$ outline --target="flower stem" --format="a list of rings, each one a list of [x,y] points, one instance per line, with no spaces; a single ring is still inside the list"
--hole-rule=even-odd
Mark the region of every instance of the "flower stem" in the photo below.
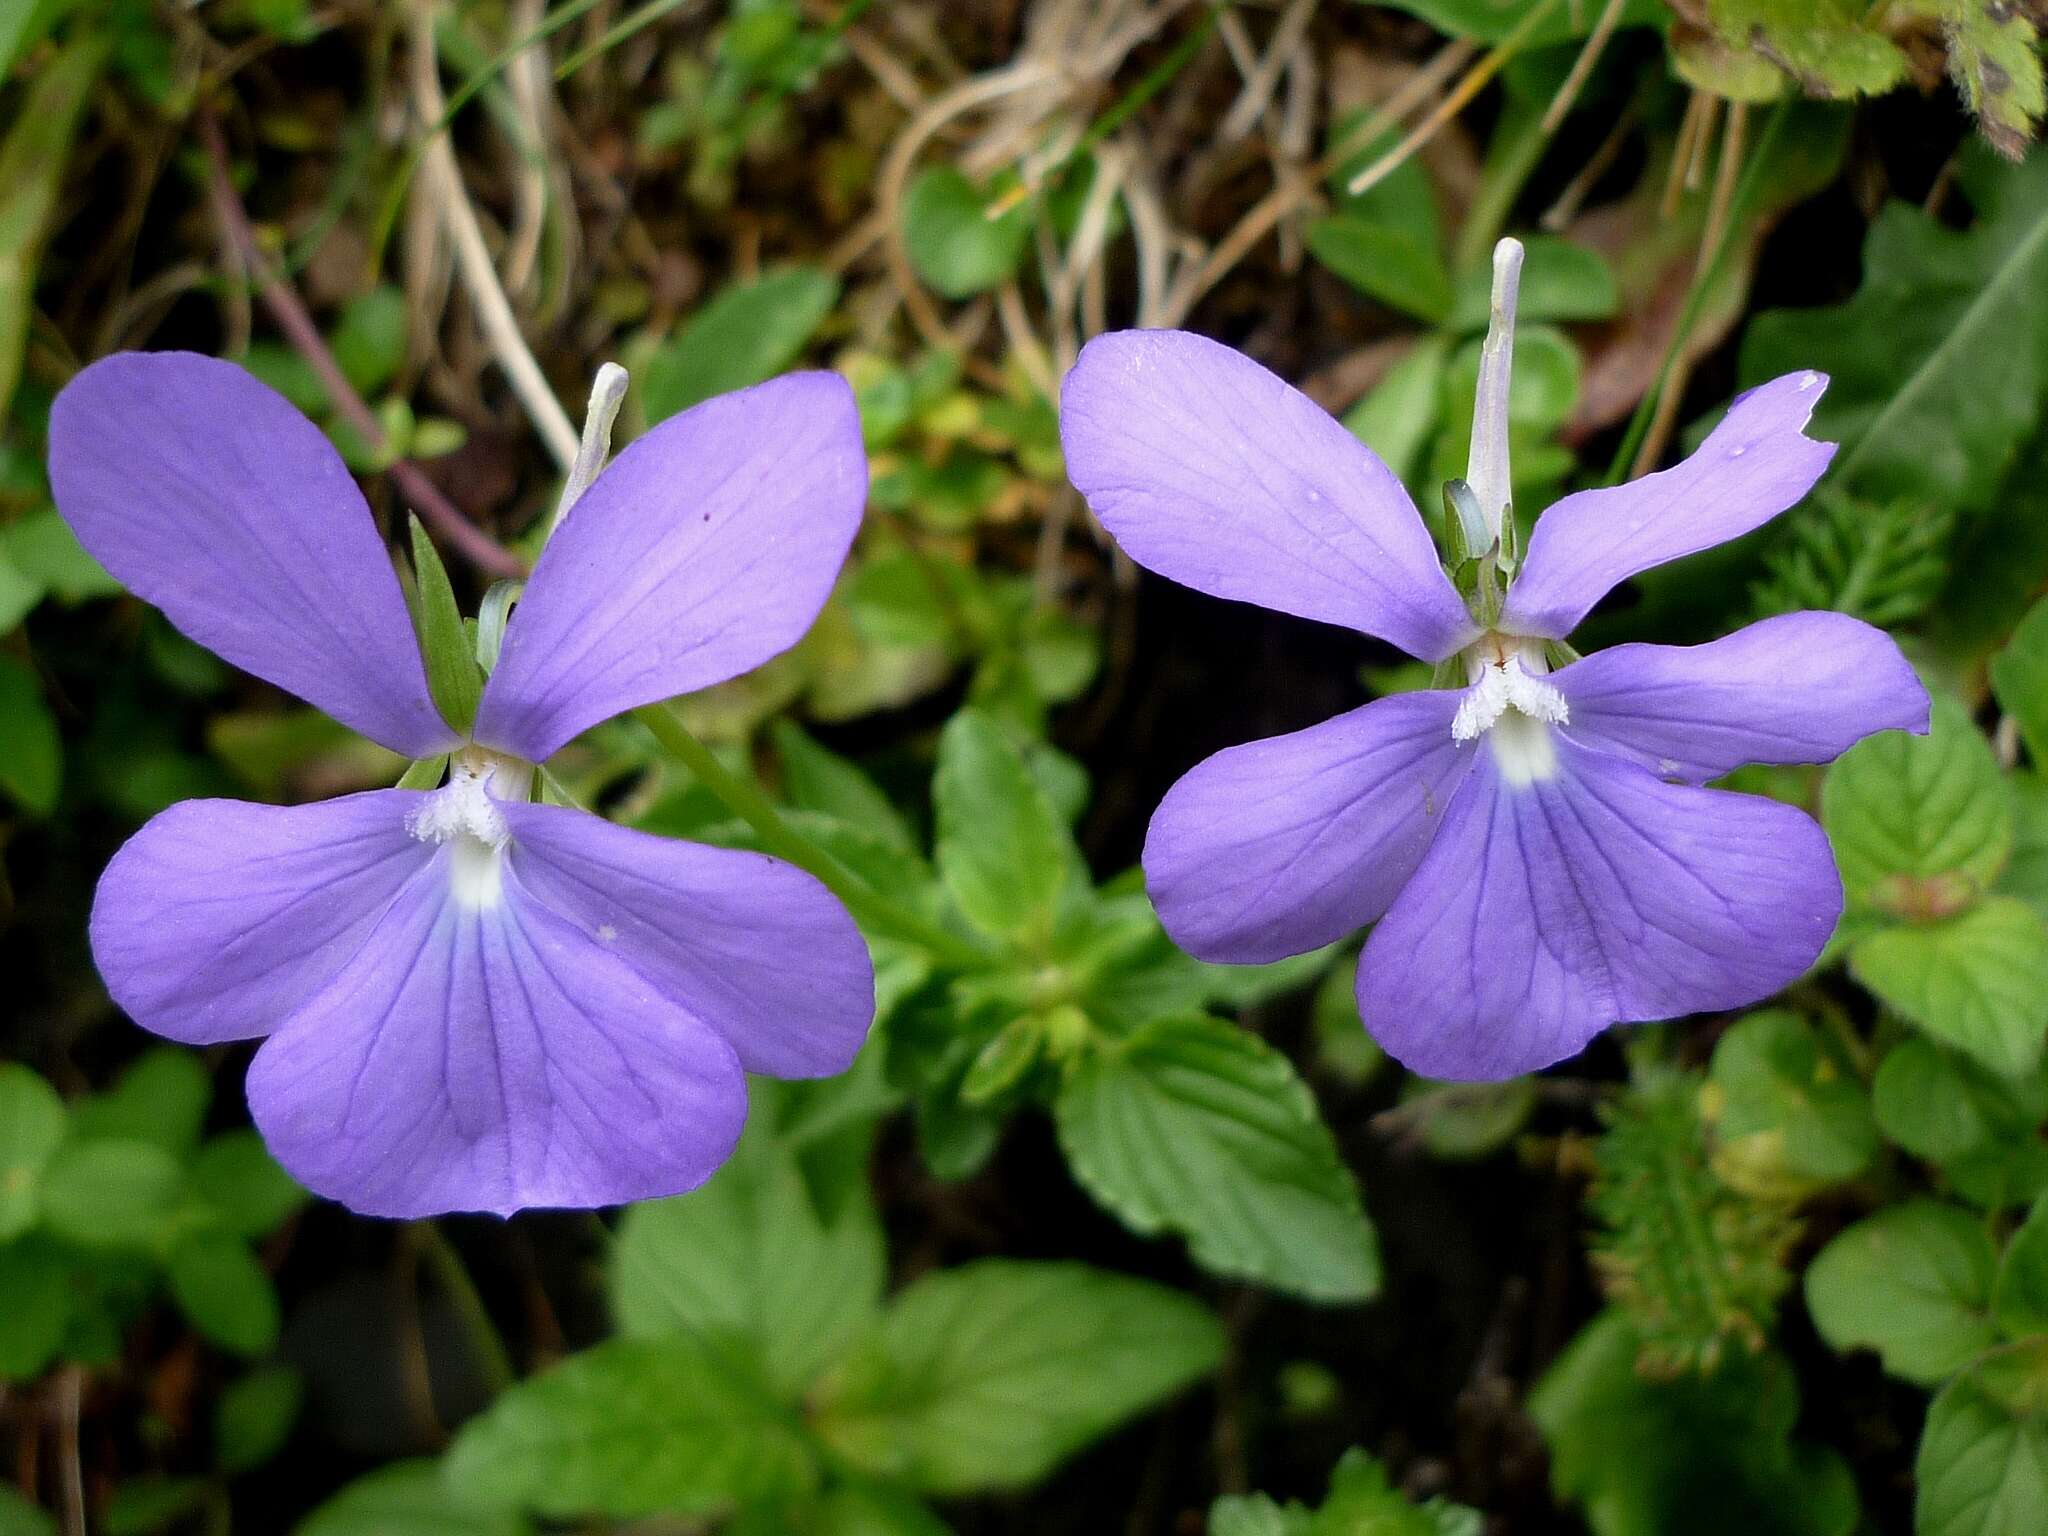
[[[515,1383],[517,1375],[509,1353],[461,1257],[436,1222],[422,1221],[412,1224],[421,1255],[432,1270],[435,1281],[455,1307],[491,1396],[495,1397]]]
[[[684,724],[671,705],[657,703],[634,711],[634,717],[712,793],[752,828],[768,852],[810,873],[834,893],[863,927],[923,946],[953,965],[978,969],[989,959],[979,948],[879,894],[835,857],[794,830],[757,784],[729,770]]]

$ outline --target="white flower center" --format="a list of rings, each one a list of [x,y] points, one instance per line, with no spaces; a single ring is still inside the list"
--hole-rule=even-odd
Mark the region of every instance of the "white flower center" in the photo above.
[[[1461,743],[1486,735],[1504,781],[1516,787],[1548,779],[1556,773],[1556,750],[1550,727],[1568,722],[1569,712],[1565,697],[1543,677],[1548,668],[1540,643],[1491,633],[1464,652],[1471,684],[1452,721],[1452,739]]]
[[[503,853],[511,833],[498,801],[526,799],[535,769],[531,763],[472,746],[453,756],[446,784],[432,792],[407,816],[407,830],[420,841],[451,844],[451,894],[465,907],[495,907],[502,897]]]

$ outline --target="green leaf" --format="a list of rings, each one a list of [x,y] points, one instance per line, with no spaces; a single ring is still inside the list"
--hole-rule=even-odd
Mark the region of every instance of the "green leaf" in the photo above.
[[[65,1135],[67,1120],[64,1104],[53,1088],[31,1069],[14,1063],[0,1063],[0,1244],[25,1232],[36,1220],[39,1178]]]
[[[1785,1180],[1831,1182],[1852,1178],[1868,1166],[1880,1146],[1870,1104],[1860,1084],[1824,1052],[1811,1026],[1790,1011],[1772,1010],[1747,1015],[1727,1031],[1716,1045],[1708,1078],[1717,1099],[1715,1167],[1739,1187],[1767,1193]]]
[[[625,1335],[650,1338],[697,1331],[746,1342],[769,1385],[792,1404],[879,1313],[887,1261],[880,1229],[867,1199],[850,1200],[829,1220],[818,1210],[793,1153],[756,1123],[733,1158],[703,1187],[687,1195],[629,1207],[613,1249],[611,1289],[615,1313]]]
[[[223,1473],[234,1475],[249,1471],[271,1460],[282,1449],[298,1419],[304,1396],[304,1383],[296,1368],[281,1364],[256,1368],[224,1388],[213,1413],[215,1460]]]
[[[948,723],[941,736],[933,789],[937,822],[936,859],[944,881],[963,914],[986,933],[1000,937],[1049,934],[1058,897],[1081,867],[1070,833],[1005,730],[979,711],[963,710]]]
[[[1339,214],[1310,221],[1304,233],[1308,248],[1318,260],[1363,293],[1391,307],[1433,324],[1442,323],[1450,313],[1454,293],[1439,250],[1413,233],[1347,214]]]
[[[2012,898],[1995,896],[1958,917],[1928,926],[1888,928],[1857,941],[1850,952],[1850,968],[1858,981],[1926,1032],[1966,1052],[1991,1070],[2011,1078],[2031,1071],[2041,1062],[2044,1034],[2048,1034],[2048,927],[2030,907]]]
[[[1945,1387],[1930,1406],[1916,1464],[1915,1536],[2038,1536],[2042,1511],[2048,1508],[2048,1339],[2034,1339],[1986,1359]]]
[[[1207,1268],[1327,1301],[1358,1301],[1374,1295],[1381,1280],[1377,1246],[1354,1183],[1309,1091],[1285,1057],[1242,1028],[1205,1016],[1161,1018],[1083,1061],[1062,1083],[1055,1106],[1060,1143],[1074,1174],[1093,1196],[1140,1233],[1172,1230],[1187,1237],[1192,1255]]]
[[[1992,1312],[1997,1325],[2006,1335],[2015,1339],[2037,1334],[2048,1335],[2048,1197],[2037,1202],[2026,1220],[2012,1236],[2000,1261],[1992,1292]]]
[[[0,539],[0,634],[11,632],[40,602],[44,594],[42,584],[22,573],[15,565],[7,552],[5,541]]]
[[[1596,251],[1555,236],[1531,235],[1523,238],[1524,258],[1517,302],[1517,325],[1581,322],[1611,318],[1619,308],[1619,291],[1613,272],[1606,259]],[[1482,331],[1488,326],[1491,302],[1491,270],[1487,265],[1469,270],[1459,282],[1451,325],[1461,330]]]
[[[62,781],[62,743],[57,724],[43,698],[40,681],[31,669],[9,656],[0,656],[0,744],[0,788],[31,814],[47,817],[55,808]]]
[[[54,1518],[26,1500],[11,1487],[0,1483],[0,1536],[58,1536],[58,1525]]]
[[[1525,1076],[1497,1082],[1446,1082],[1410,1076],[1401,1083],[1401,1123],[1412,1126],[1422,1146],[1433,1157],[1451,1161],[1484,1159],[1504,1147],[1523,1129],[1537,1104],[1536,1080]]]
[[[1959,159],[1959,182],[1977,215],[1969,229],[1957,230],[1911,202],[1890,201],[1872,223],[1862,251],[1862,286],[1848,303],[1833,308],[1771,311],[1751,321],[1741,349],[1739,376],[1745,387],[1794,369],[1815,368],[1832,376],[1810,430],[1815,437],[1845,444],[1830,470],[1833,482],[1851,493],[1878,500],[1907,496],[1971,511],[1991,503],[2019,446],[2037,434],[2048,409],[2048,311],[2037,300],[2048,287],[2048,161],[2036,156],[2020,166],[2005,166],[1979,146],[1967,146]]]
[[[107,55],[106,45],[87,28],[28,79],[18,113],[0,146],[0,419],[5,419],[18,380],[27,340],[41,250],[55,213],[76,127]],[[26,13],[0,24],[0,33],[11,33],[28,22]],[[9,9],[25,13],[33,7],[20,4]]]
[[[1901,916],[1923,917],[1959,911],[1994,881],[2013,847],[2015,811],[1992,750],[1959,704],[1944,695],[1933,700],[1931,731],[1925,737],[1891,730],[1859,741],[1830,768],[1823,783],[1822,816],[1851,902]]]
[[[779,718],[769,729],[784,775],[784,788],[791,802],[800,809],[830,816],[853,826],[891,848],[904,853],[914,852],[916,845],[909,826],[876,783],[853,762],[824,748],[792,721]]]
[[[1207,1525],[1208,1536],[1310,1536],[1310,1512],[1298,1504],[1279,1505],[1265,1494],[1219,1497],[1211,1507]]]
[[[2048,767],[2048,598],[2031,607],[2005,648],[1990,663],[1990,679],[2001,708],[2015,719],[2034,764]]]
[[[1451,342],[1448,336],[1436,335],[1423,338],[1391,368],[1383,379],[1342,417],[1344,426],[1368,445],[1397,476],[1405,480],[1412,474],[1438,420],[1443,377],[1449,358]]]
[[[531,1536],[532,1527],[517,1513],[479,1508],[457,1497],[435,1461],[418,1460],[392,1463],[355,1480],[325,1502],[295,1528],[294,1536]]]
[[[926,1275],[898,1296],[871,1350],[855,1358],[826,1391],[818,1413],[817,1430],[841,1457],[871,1472],[940,1495],[1027,1486],[1074,1451],[1216,1368],[1224,1343],[1217,1322],[1191,1298],[1164,1287],[1076,1265],[986,1260]]]
[[[230,1231],[249,1239],[265,1236],[308,1201],[310,1195],[273,1159],[255,1131],[227,1132],[204,1143],[188,1169],[192,1189],[217,1220]]]
[[[1731,48],[1753,49],[1792,76],[1809,96],[1838,98],[1880,94],[1900,82],[1907,69],[1906,57],[1896,43],[1868,21],[1852,0],[1708,0],[1706,14],[1712,30]]]
[[[1447,36],[1491,44],[1501,43],[1545,0],[1396,0],[1394,8],[1422,18]],[[1586,35],[1598,16],[1586,9],[1552,3],[1521,37],[1524,48],[1538,48]],[[1616,22],[1622,29],[1657,24],[1661,16],[1658,7],[1647,0],[1625,0]]]
[[[990,203],[959,170],[941,164],[921,170],[912,181],[904,198],[903,233],[911,264],[930,287],[949,299],[964,299],[998,286],[1019,268],[1031,231],[1031,209],[1028,201],[990,218]]]
[[[1843,1231],[1814,1259],[1805,1276],[1805,1299],[1819,1332],[1834,1349],[1874,1348],[1890,1374],[1927,1386],[1944,1380],[1997,1340],[1990,1305],[1996,1254],[1981,1221],[1968,1211],[1922,1199],[1887,1208]]]
[[[515,1385],[463,1429],[447,1456],[446,1475],[451,1491],[477,1508],[519,1508],[562,1520],[591,1515],[630,1519],[656,1514],[708,1514],[733,1505],[793,1496],[813,1486],[818,1470],[799,1424],[726,1342],[703,1336],[671,1335],[661,1338],[618,1338],[571,1357],[543,1374]]]
[[[64,1259],[55,1246],[36,1234],[0,1246],[0,1295],[7,1303],[0,1307],[0,1381],[30,1379],[42,1373],[61,1348],[71,1315],[69,1274]]]
[[[1799,1403],[1791,1369],[1776,1354],[1730,1355],[1713,1373],[1658,1380],[1638,1370],[1641,1342],[1617,1311],[1598,1316],[1559,1356],[1529,1396],[1529,1411],[1550,1446],[1552,1485],[1560,1498],[1581,1502],[1593,1536],[1849,1536],[1859,1523],[1855,1486],[1846,1466],[1830,1451],[1791,1439]]]
[[[0,534],[9,560],[19,573],[69,606],[97,598],[117,595],[125,589],[81,545],[54,507],[45,507],[9,525]]]
[[[1954,507],[1908,498],[1879,503],[1860,500],[1823,486],[1781,520],[1772,545],[1762,556],[1766,572],[1752,592],[1753,611],[1758,618],[1810,609],[1838,611],[1880,627],[1894,627],[1919,618],[1939,599],[1950,575],[1956,520]]]
[[[1323,1506],[1312,1512],[1295,1502],[1283,1506],[1262,1495],[1219,1498],[1210,1510],[1208,1536],[1481,1536],[1485,1521],[1477,1511],[1437,1498],[1420,1505],[1409,1502],[1393,1484],[1383,1464],[1356,1447],[1345,1452],[1333,1471]]]
[[[840,283],[830,272],[791,266],[727,288],[691,316],[678,335],[655,351],[641,379],[647,420],[657,422],[715,396],[761,383],[788,368],[802,353],[837,301]]]
[[[281,1322],[279,1300],[269,1276],[243,1239],[221,1230],[201,1229],[184,1235],[169,1254],[167,1272],[170,1289],[182,1311],[202,1334],[232,1352],[252,1357],[268,1353],[277,1343]]]
[[[43,1218],[52,1231],[88,1247],[145,1248],[153,1245],[171,1224],[184,1179],[177,1161],[160,1146],[137,1140],[74,1140],[59,1148],[46,1169],[43,1186]]]
[[[413,615],[430,690],[439,712],[452,729],[465,737],[473,724],[484,680],[456,598],[441,558],[416,514],[408,517],[415,576]]]
[[[128,1066],[109,1090],[79,1103],[74,1114],[79,1139],[122,1139],[147,1142],[181,1159],[196,1146],[212,1096],[212,1079],[203,1059],[189,1048],[157,1044]]]
[[[390,284],[381,284],[349,301],[329,338],[335,360],[358,393],[372,397],[395,377],[405,360],[409,311],[404,293]]]
[[[1940,1165],[1958,1192],[1971,1201],[1994,1209],[2027,1202],[2048,1186],[2048,1149],[2036,1132],[2048,1112],[2048,1085],[2038,1076],[2014,1080],[1992,1074],[1962,1054],[1917,1035],[1896,1045],[1881,1063],[1872,1086],[1877,1123],[1888,1138],[1915,1155]]]
[[[211,1491],[205,1478],[147,1474],[118,1484],[107,1501],[98,1528],[102,1536],[152,1536],[179,1526],[206,1505]]]
[[[1945,0],[1937,6],[1944,22],[1943,38],[1947,45],[1949,72],[1988,142],[2009,160],[2020,161],[2033,139],[2048,100],[2037,29],[2048,23],[2038,12],[2030,16],[1984,0]]]

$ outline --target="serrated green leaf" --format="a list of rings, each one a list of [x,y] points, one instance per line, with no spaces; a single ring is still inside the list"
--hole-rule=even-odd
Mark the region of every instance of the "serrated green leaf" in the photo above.
[[[0,1244],[28,1230],[36,1218],[40,1177],[65,1135],[67,1124],[65,1105],[54,1089],[30,1068],[13,1063],[0,1063]]]
[[[294,1536],[531,1536],[532,1526],[516,1513],[477,1508],[457,1497],[435,1461],[397,1461],[354,1480],[320,1506],[294,1529]]]
[[[1753,611],[1758,618],[1806,610],[1835,610],[1880,627],[1898,626],[1919,618],[1939,599],[1950,574],[1956,515],[1953,506],[1908,498],[1880,503],[1855,499],[1824,485],[1783,519],[1763,557],[1766,574],[1752,591]]]
[[[840,283],[829,273],[814,268],[788,267],[725,289],[690,317],[679,333],[654,352],[641,379],[645,412],[649,422],[657,422],[715,396],[764,382],[790,366],[802,353],[837,301]]]
[[[1918,1035],[1895,1046],[1880,1065],[1873,1084],[1873,1102],[1879,1126],[1887,1137],[1913,1154],[1938,1164],[1960,1194],[1978,1204],[1995,1209],[2026,1202],[2048,1187],[2048,1149],[2036,1132],[2048,1112],[2048,1086],[2038,1074],[2018,1079],[2000,1078],[1961,1054]]]
[[[1833,1182],[1852,1178],[1867,1167],[1880,1145],[1868,1096],[1824,1051],[1812,1027],[1794,1013],[1772,1009],[1743,1017],[1717,1041],[1708,1079],[1718,1102],[1712,1120],[1716,1138],[1715,1168],[1739,1187],[1767,1194],[1789,1181]]]
[[[1798,1411],[1797,1385],[1789,1366],[1776,1354],[1730,1356],[1710,1375],[1657,1379],[1637,1369],[1642,1343],[1618,1312],[1610,1310],[1593,1320],[1554,1362],[1529,1396],[1529,1411],[1550,1446],[1552,1484],[1559,1498],[1580,1503],[1595,1536],[1819,1536],[1850,1536],[1859,1522],[1854,1480],[1835,1453],[1791,1439]]]
[[[984,932],[1000,938],[1049,934],[1060,893],[1081,868],[1071,835],[1017,748],[998,724],[978,711],[957,713],[942,732],[933,789],[937,823],[936,862],[961,913]]]
[[[43,698],[41,683],[34,672],[10,656],[0,656],[0,787],[23,808],[36,816],[47,816],[55,809],[62,780],[62,744],[56,721]]]
[[[866,1199],[850,1201],[829,1220],[818,1210],[793,1153],[757,1122],[733,1158],[702,1188],[685,1195],[630,1207],[612,1251],[611,1296],[621,1330],[631,1338],[703,1333],[738,1342],[751,1351],[765,1380],[782,1400],[793,1404],[879,1314],[886,1259],[879,1225]]]
[[[1196,1260],[1216,1272],[1258,1281],[1324,1301],[1358,1301],[1375,1294],[1381,1277],[1376,1242],[1356,1188],[1310,1093],[1284,1057],[1241,1028],[1202,1015],[1160,1019],[1082,1062],[1063,1082],[1054,1105],[1060,1143],[1073,1172],[1094,1197],[1142,1234],[1170,1230],[1185,1236]]]
[[[1960,705],[1944,695],[1933,699],[1931,731],[1924,737],[1891,730],[1861,740],[1830,767],[1823,784],[1822,815],[1851,902],[1899,916],[1925,917],[1960,911],[1993,883],[2010,854],[2016,814],[1993,752]]]
[[[2013,1233],[2000,1260],[1992,1294],[1992,1315],[2006,1336],[2017,1339],[2037,1334],[2048,1335],[2048,1197],[2036,1203],[2025,1222]]]
[[[1946,0],[1938,6],[1943,18],[1950,75],[1986,138],[2007,159],[2019,161],[2031,143],[2048,102],[2037,30],[2047,19],[2037,13],[2032,16],[1991,0]]]
[[[222,1392],[214,1410],[214,1456],[222,1472],[234,1476],[270,1462],[289,1438],[304,1399],[304,1383],[296,1368],[281,1364],[259,1367],[229,1384]]]
[[[836,1453],[862,1469],[938,1495],[1021,1487],[1038,1480],[1069,1454],[1211,1371],[1221,1358],[1222,1334],[1213,1317],[1191,1298],[1161,1286],[1073,1264],[986,1260],[922,1277],[896,1299],[871,1350],[855,1358],[824,1393],[816,1428]]]
[[[416,515],[408,518],[415,577],[413,615],[430,692],[443,718],[457,734],[466,736],[474,721],[483,686],[483,677],[453,589],[438,551]]]
[[[2043,1510],[2048,1508],[2048,1339],[2034,1339],[1984,1360],[1944,1388],[1930,1406],[1916,1462],[1915,1536],[2037,1536]]]
[[[459,1434],[444,1465],[448,1487],[459,1499],[477,1508],[520,1509],[561,1520],[596,1514],[624,1520],[656,1514],[706,1514],[740,1503],[791,1497],[814,1487],[819,1471],[799,1424],[726,1341],[681,1334],[654,1338],[619,1338],[589,1349],[505,1392]]]
[[[2037,766],[2048,766],[2048,598],[2031,608],[2003,650],[1990,661],[1990,679],[2001,708],[2015,720],[2032,759]]]
[[[1850,951],[1850,970],[1859,982],[1926,1032],[1963,1050],[1992,1071],[2011,1078],[2033,1071],[2041,1062],[2044,1036],[2048,1036],[2048,925],[2027,905],[2009,897],[1994,897],[1959,916],[1935,924],[1887,928],[1856,941]]]
[[[1791,76],[1808,96],[1840,98],[1880,94],[1902,81],[1907,69],[1906,55],[1850,0],[1707,0],[1706,13],[1711,28],[1731,47],[1747,48],[1765,56]]]
[[[1362,292],[1388,306],[1434,325],[1449,318],[1454,293],[1439,250],[1409,231],[1342,213],[1310,221],[1303,234],[1308,248],[1320,262]]]
[[[1028,201],[991,217],[992,203],[961,172],[951,166],[935,165],[920,171],[912,180],[903,200],[903,236],[912,266],[926,283],[948,299],[963,299],[996,287],[1016,271],[1024,255],[1031,228],[1031,209]]]
[[[1805,1278],[1805,1298],[1818,1330],[1834,1349],[1873,1348],[1890,1374],[1924,1385],[1939,1384],[1997,1340],[1990,1312],[1996,1254],[1980,1220],[1965,1209],[1917,1199],[1885,1209],[1843,1231],[1812,1261]]]
[[[45,1222],[53,1232],[87,1247],[144,1248],[152,1247],[170,1226],[183,1185],[183,1173],[174,1157],[160,1146],[140,1140],[72,1140],[59,1148],[44,1172],[42,1207]]]

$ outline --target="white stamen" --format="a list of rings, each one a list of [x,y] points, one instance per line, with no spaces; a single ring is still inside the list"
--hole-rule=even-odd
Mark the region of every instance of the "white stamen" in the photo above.
[[[420,841],[450,844],[450,890],[458,902],[469,907],[494,907],[502,896],[502,853],[511,833],[498,801],[526,799],[534,771],[530,763],[472,746],[451,758],[448,782],[426,796],[407,818],[407,831]]]
[[[1551,727],[1569,722],[1569,708],[1563,694],[1543,677],[1548,667],[1540,645],[1505,636],[1489,635],[1465,652],[1471,683],[1451,722],[1453,740],[1462,744],[1485,734],[1505,783],[1517,787],[1551,778],[1556,773],[1556,752]]]

